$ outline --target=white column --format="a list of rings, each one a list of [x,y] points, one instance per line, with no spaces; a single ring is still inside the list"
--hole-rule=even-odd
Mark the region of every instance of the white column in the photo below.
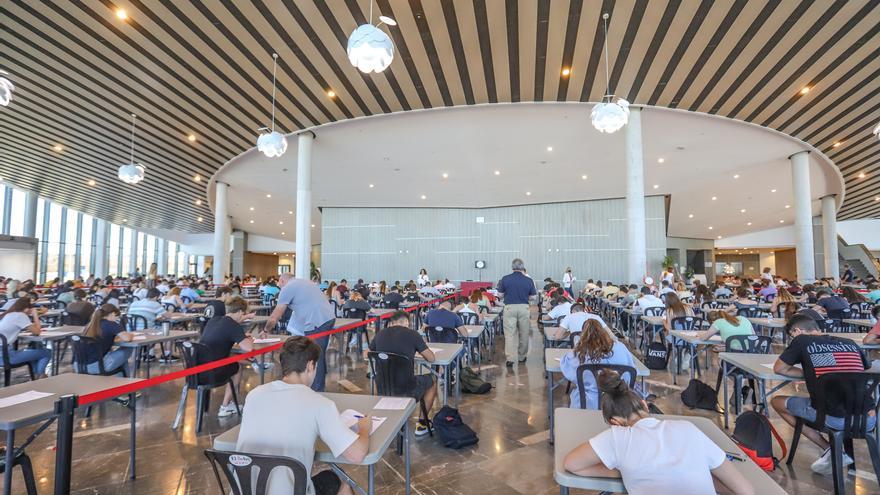
[[[815,261],[814,257],[812,216],[809,163],[809,151],[802,151],[789,156],[792,168],[793,192],[793,203],[795,216],[796,250],[796,266],[798,278],[803,283],[815,281]]]
[[[627,279],[629,283],[639,284],[647,272],[646,224],[645,215],[643,150],[640,108],[630,107],[629,121],[625,128],[626,189],[627,239],[628,256],[627,271]]]
[[[840,273],[839,266],[838,243],[838,237],[836,221],[836,201],[834,195],[828,195],[821,198],[822,214],[822,222],[824,246],[824,260],[825,276],[838,280]]]
[[[138,245],[138,232],[132,228],[130,231],[130,251],[129,255],[130,263],[129,273],[134,274],[139,267],[142,276],[143,276],[146,268],[139,265],[139,255],[141,246]],[[127,276],[130,274],[124,274]]]
[[[296,232],[295,247],[296,251],[295,266],[295,277],[309,280],[310,270],[311,228],[311,159],[314,136],[313,132],[305,132],[298,135],[297,187],[296,224]]]
[[[24,227],[23,237],[36,237],[36,219],[38,204],[38,197],[36,193],[28,191],[25,198]]]
[[[94,246],[95,252],[95,265],[93,268],[94,274],[96,278],[102,278],[108,276],[108,250],[110,226],[106,220],[98,219],[96,227],[96,245]]]
[[[213,283],[218,284],[222,284],[229,268],[229,250],[230,224],[228,217],[227,195],[228,185],[220,182],[216,182],[215,187],[215,208],[214,213],[215,221],[213,245]]]
[[[165,239],[157,239],[158,246],[157,253],[157,263],[158,267],[157,272],[160,275],[166,275],[168,271],[168,241]]]

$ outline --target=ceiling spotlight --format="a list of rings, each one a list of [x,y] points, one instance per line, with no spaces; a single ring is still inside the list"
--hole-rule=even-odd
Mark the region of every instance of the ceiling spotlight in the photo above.
[[[187,138],[189,142],[195,142],[196,140],[196,136],[194,134],[190,134]]]
[[[867,175],[863,172],[861,172],[860,174],[859,172],[858,178],[860,179],[864,179],[866,176]]]
[[[718,234],[717,239],[721,239],[723,237],[719,235]]]
[[[714,196],[712,197],[711,198],[712,202],[713,201],[717,200],[717,198],[718,197]]]
[[[279,225],[283,225],[284,222],[283,221],[279,221]]]
[[[198,206],[202,205],[202,201],[201,199],[197,199],[195,202],[196,205]]]
[[[689,213],[688,218],[694,218],[694,214],[690,214]]]
[[[277,252],[273,252],[273,255],[277,255]]]
[[[713,230],[713,227],[711,226],[708,227],[709,230]]]
[[[832,147],[835,148],[836,148],[840,147],[843,143],[840,141],[833,143]]]
[[[585,174],[581,176],[582,181],[583,180],[587,180],[588,179],[588,175]]]
[[[336,95],[336,93],[332,90],[328,90],[326,93],[329,98],[334,98]]]
[[[287,234],[285,232],[281,232],[282,237],[283,236]]]
[[[530,190],[529,192],[528,190],[525,194],[528,196],[532,195],[531,194]]]
[[[124,9],[120,8],[118,9],[117,9],[115,14],[118,19],[121,20],[126,20],[128,17],[127,13]]]
[[[315,228],[315,224],[311,224],[311,228]]]
[[[658,189],[659,187],[659,185],[658,184],[654,184],[653,187],[653,189]]]
[[[288,212],[290,213],[288,214],[293,215],[294,212],[292,210]]]
[[[792,206],[789,205],[785,205],[785,208],[788,209]]]
[[[249,223],[252,224],[254,223],[254,220],[249,220]]]
[[[494,173],[494,175],[498,176],[502,173],[498,170],[495,170]]]
[[[254,211],[255,208],[254,207],[250,207],[249,209],[250,211]]]
[[[665,159],[663,158],[658,158],[657,162],[661,164],[665,162]]]
[[[771,189],[770,193],[771,192],[772,193],[776,193],[777,191],[777,189]]]
[[[568,67],[562,69],[561,74],[566,77],[570,75],[571,71]]]
[[[879,140],[880,138],[880,124],[879,124],[874,128],[873,133]],[[2,83],[3,79],[1,77],[0,79],[0,87],[2,87]],[[2,96],[1,96],[0,97],[0,104],[2,104]],[[3,72],[1,71],[0,71],[1,74]]]
[[[784,223],[784,220],[780,220],[779,223]]]
[[[10,102],[12,98],[12,94],[15,88],[11,81],[7,78],[3,76],[9,75],[4,71],[0,69],[0,106],[7,106]]]
[[[276,88],[277,54],[273,53],[273,78],[271,131],[267,128],[261,128],[260,131],[267,131],[260,134],[257,141],[257,149],[268,158],[279,157],[285,153],[288,145],[286,138],[280,133],[275,130],[275,100]]]
[[[811,89],[809,86],[805,86],[800,90],[800,94],[804,95],[808,93]]]
[[[449,174],[447,173],[443,173],[442,176],[445,180],[446,179],[449,177]]]
[[[203,221],[203,217],[198,217],[197,220],[197,222],[201,222]]]
[[[90,186],[94,186],[96,185],[96,181],[92,179],[91,179],[87,181],[87,184]]]
[[[124,218],[123,220],[122,218],[122,222],[125,223],[127,222],[127,219]]]
[[[874,199],[874,201],[880,201],[880,196],[876,196]]]
[[[374,184],[369,184],[369,188],[374,188]]]
[[[129,163],[123,165],[118,168],[118,178],[124,182],[130,184],[136,184],[142,181],[145,176],[145,168],[142,164],[135,163],[134,158],[135,131],[136,121],[136,115],[132,113],[132,124],[131,147],[130,159]]]
[[[552,146],[548,146],[547,149],[548,152],[552,152],[553,151],[553,147]]]
[[[740,213],[745,213],[746,211],[746,209],[742,209],[741,208]]]
[[[740,175],[738,174],[736,174],[732,177],[735,179],[741,178],[740,177]]]
[[[347,45],[347,53],[350,63],[364,73],[380,73],[389,67],[394,57],[394,48],[391,38],[378,27],[383,23],[392,26],[398,24],[392,18],[385,16],[379,16],[380,25],[372,26],[372,0],[370,1],[371,15],[370,23],[358,26],[349,37]]]
[[[423,194],[422,196],[421,194],[421,199],[424,200],[428,199],[427,198],[427,196]]]
[[[610,89],[608,62],[607,21],[609,17],[609,13],[604,13],[602,17],[605,31],[604,43],[606,78],[606,90],[602,102],[596,104],[593,108],[591,114],[592,125],[599,131],[605,133],[612,133],[617,131],[627,124],[629,113],[629,103],[627,100],[620,98],[615,102],[613,102],[614,95],[609,95]]]
[[[272,197],[271,194],[266,194],[266,198],[270,198]]]
[[[53,147],[53,150],[56,152],[62,152],[64,148],[63,147],[62,145],[58,144]]]
[[[197,174],[193,176],[193,180],[196,182],[200,182],[201,180],[201,176]]]
[[[752,222],[747,222],[747,226],[751,226],[752,224]]]

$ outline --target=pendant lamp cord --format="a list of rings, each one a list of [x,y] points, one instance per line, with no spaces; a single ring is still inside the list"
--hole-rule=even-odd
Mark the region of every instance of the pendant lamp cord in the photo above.
[[[606,72],[606,97],[609,96],[610,86],[609,60],[608,55],[608,38],[607,20],[609,16],[606,12],[603,16],[604,32],[605,32],[604,43],[605,60]]]
[[[369,19],[369,23],[372,24],[373,5],[373,0],[370,0],[370,4]]]
[[[275,130],[275,109],[276,87],[276,82],[277,60],[278,56],[277,53],[273,53],[273,81],[272,104],[272,132],[276,131]]]
[[[131,144],[131,150],[130,163],[134,163],[135,140],[136,115],[132,113],[132,121]]]

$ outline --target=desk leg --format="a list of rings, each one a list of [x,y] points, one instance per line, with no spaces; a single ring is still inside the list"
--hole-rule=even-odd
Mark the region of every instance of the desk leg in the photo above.
[[[569,488],[564,486],[560,486],[560,495],[569,495]]]
[[[721,361],[722,369],[723,393],[722,401],[722,405],[724,412],[724,428],[727,429],[729,428],[728,414],[729,405],[728,396],[728,389],[727,376],[728,372],[727,367],[727,362],[723,360]]]
[[[444,374],[444,384],[443,391],[444,389],[443,405],[447,407],[449,400],[449,395],[451,390],[450,385],[451,376],[450,373],[450,365],[448,364],[443,366]]]
[[[368,466],[368,495],[375,495],[375,466],[376,465],[372,464]]]
[[[11,495],[11,487],[13,470],[12,466],[13,466],[15,450],[14,445],[15,429],[11,429],[6,432],[5,470],[4,473],[4,484],[3,495]]]
[[[406,495],[411,495],[411,465],[410,442],[410,429],[409,422],[405,420],[403,433],[404,437],[403,441],[404,445],[405,476],[405,491]]]
[[[129,402],[128,406],[131,414],[130,435],[130,479],[134,480],[136,477],[136,397],[137,393],[129,394]]]
[[[766,381],[762,379],[758,379],[759,386],[761,398],[761,406],[763,410],[764,415],[769,418],[769,408],[767,402]]]
[[[697,346],[695,345],[691,345],[690,348],[691,353],[690,354],[691,365],[690,368],[690,378],[693,380],[695,377],[696,360]]]
[[[260,381],[261,385],[264,384],[265,366],[265,353],[264,353],[260,355],[260,362],[259,364],[260,368],[259,373],[260,371]]]
[[[554,444],[554,425],[553,392],[553,386],[554,376],[552,372],[548,372],[548,384],[547,388],[548,394],[548,405],[549,427],[549,442],[551,445]]]
[[[460,354],[457,359],[456,385],[456,407],[460,406],[461,400],[461,381],[462,361],[462,357]]]

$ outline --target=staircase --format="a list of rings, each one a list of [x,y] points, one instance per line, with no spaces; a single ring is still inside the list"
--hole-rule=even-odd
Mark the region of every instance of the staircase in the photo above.
[[[863,279],[870,275],[880,279],[880,263],[863,244],[849,245],[842,237],[838,236],[838,245],[839,257],[841,260],[841,268],[843,263],[849,264],[856,277]]]

